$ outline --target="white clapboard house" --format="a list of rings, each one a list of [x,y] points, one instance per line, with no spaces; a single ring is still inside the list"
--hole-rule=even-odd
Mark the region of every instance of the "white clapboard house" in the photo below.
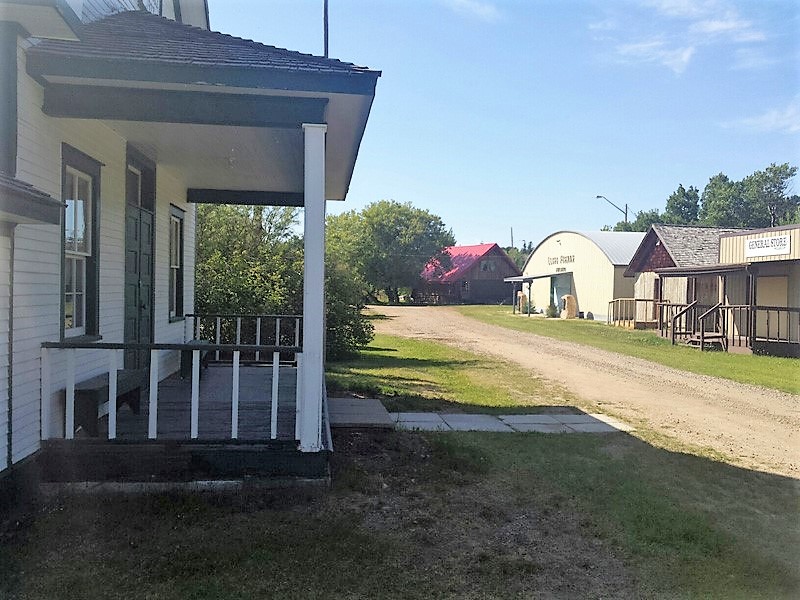
[[[205,0],[0,0],[0,399],[0,476],[7,481],[33,464],[44,480],[161,479],[254,474],[324,476],[330,447],[324,396],[324,225],[326,200],[345,199],[380,73],[345,62],[285,50],[211,31]],[[205,202],[303,207],[305,250],[303,311],[301,315],[195,315],[194,310],[195,205]]]

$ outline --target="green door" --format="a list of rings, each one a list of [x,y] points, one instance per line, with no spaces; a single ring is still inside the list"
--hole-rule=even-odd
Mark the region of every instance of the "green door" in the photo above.
[[[134,169],[129,168],[126,194],[127,200],[125,226],[125,288],[124,343],[151,343],[153,339],[153,263],[154,219],[152,211],[142,207],[141,196],[141,174]],[[131,350],[125,352],[125,368],[146,368],[149,364],[149,352],[145,350]]]

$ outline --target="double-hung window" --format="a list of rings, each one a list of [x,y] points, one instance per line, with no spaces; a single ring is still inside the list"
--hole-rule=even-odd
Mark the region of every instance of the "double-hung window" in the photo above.
[[[183,245],[184,235],[183,230],[184,212],[175,206],[171,206],[169,231],[169,319],[180,319],[183,315]]]
[[[98,334],[97,319],[97,205],[100,163],[65,145],[63,149],[62,198],[65,205],[63,224],[63,333],[65,337],[80,335],[94,335]]]

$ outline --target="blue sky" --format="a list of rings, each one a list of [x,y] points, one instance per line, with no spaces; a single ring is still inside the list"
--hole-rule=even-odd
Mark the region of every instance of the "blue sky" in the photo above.
[[[379,199],[395,199],[439,214],[462,245],[492,241],[508,246],[513,226],[515,243],[538,241],[557,229],[596,230],[622,219],[622,214],[595,196],[603,195],[631,212],[664,207],[667,196],[680,185],[703,188],[712,175],[722,172],[737,180],[774,162],[800,165],[800,3],[795,0],[495,0],[329,0],[330,56],[383,71],[346,203],[329,203],[329,212],[357,209]],[[302,52],[322,55],[322,0],[208,0],[212,29]],[[793,193],[800,193],[800,178],[794,178]]]

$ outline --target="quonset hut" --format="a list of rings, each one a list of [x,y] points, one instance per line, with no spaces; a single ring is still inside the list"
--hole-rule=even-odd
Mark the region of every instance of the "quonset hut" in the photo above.
[[[609,302],[618,297],[628,297],[633,295],[633,282],[624,276],[628,263],[644,237],[644,233],[634,232],[612,232],[608,231],[592,232],[558,231],[548,236],[538,244],[524,265],[522,276],[506,279],[521,286],[521,291],[529,298],[532,305],[539,309],[552,305],[561,308],[563,296],[569,294],[575,297],[579,314],[598,320],[606,320]]]

